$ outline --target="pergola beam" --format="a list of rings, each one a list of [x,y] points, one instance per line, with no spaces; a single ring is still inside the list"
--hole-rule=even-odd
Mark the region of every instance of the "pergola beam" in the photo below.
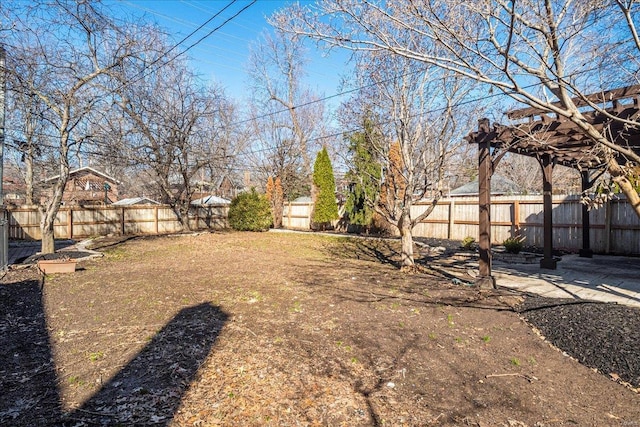
[[[622,99],[635,98],[640,95],[640,85],[634,85],[632,86],[610,90],[588,95],[584,97],[575,97],[571,99],[573,103],[577,108],[588,106],[592,104],[600,104],[610,102],[618,101]],[[549,110],[535,107],[529,107],[508,112],[507,115],[510,119],[518,119],[528,117],[543,115],[549,113]],[[555,107],[562,108],[563,106],[559,101],[550,104]]]

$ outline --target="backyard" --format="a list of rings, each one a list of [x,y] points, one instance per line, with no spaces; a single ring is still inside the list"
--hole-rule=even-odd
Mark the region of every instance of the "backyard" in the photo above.
[[[557,426],[640,426],[640,310],[609,304],[579,304],[522,295],[503,289],[481,292],[436,272],[427,262],[411,275],[397,269],[399,242],[285,233],[203,233],[180,236],[96,239],[94,245],[105,257],[81,262],[75,274],[40,276],[35,268],[11,270],[3,277],[0,291],[0,425],[25,426],[41,425],[288,426],[406,426],[441,425],[530,427]],[[542,335],[556,340],[552,346]]]

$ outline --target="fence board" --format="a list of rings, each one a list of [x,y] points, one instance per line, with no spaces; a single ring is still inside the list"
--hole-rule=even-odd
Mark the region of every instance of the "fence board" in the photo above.
[[[640,255],[640,219],[622,196],[610,202],[608,215],[606,207],[590,210],[590,233],[591,247],[595,252],[604,253],[610,252],[633,255]],[[526,196],[504,196],[492,197],[491,213],[492,225],[492,242],[497,245],[509,237],[523,236],[526,244],[543,248],[543,203],[542,196]],[[478,222],[479,210],[477,197],[442,198],[431,215],[413,229],[416,237],[446,238],[461,240],[469,236],[478,239]],[[553,243],[555,248],[576,251],[582,248],[582,206],[578,196],[553,196]],[[301,228],[308,229],[308,218],[311,207],[310,203],[285,204],[285,217],[283,223],[284,228]],[[412,206],[412,216],[417,216],[429,206],[429,202],[419,203]],[[293,212],[288,219],[287,212]]]
[[[182,226],[169,205],[153,206],[62,208],[57,215],[54,229],[56,238],[79,238],[108,234],[164,234],[182,231]],[[607,206],[590,211],[591,230],[590,235],[592,249],[596,252],[603,253],[611,252],[625,254],[640,255],[640,220],[624,198],[610,201]],[[543,246],[543,204],[541,196],[501,196],[492,198],[492,241],[497,244],[516,234],[524,237],[526,245]],[[478,239],[478,199],[473,197],[441,199],[433,213],[414,229],[414,236],[461,240],[468,236]],[[554,247],[577,251],[582,247],[581,218],[581,206],[579,197],[553,196]],[[8,239],[40,239],[40,216],[36,208],[9,208],[8,213]],[[221,229],[227,227],[228,205],[193,208],[190,214],[191,229]],[[285,203],[283,213],[283,228],[308,230],[310,226],[311,203]],[[416,216],[426,209],[430,203],[416,203],[411,212]]]
[[[170,206],[160,206],[137,206],[115,207],[108,206],[61,208],[57,215],[54,225],[54,234],[56,238],[83,238],[92,236],[114,234],[162,234],[180,232],[183,228]],[[32,208],[8,208],[9,224],[9,238],[15,240],[41,240],[40,223],[40,215],[36,207]],[[189,221],[193,229],[226,229],[228,205],[193,208],[193,219]]]

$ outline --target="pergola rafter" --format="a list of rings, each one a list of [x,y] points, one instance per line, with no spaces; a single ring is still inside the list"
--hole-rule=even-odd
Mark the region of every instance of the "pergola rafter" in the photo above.
[[[554,165],[559,164],[579,170],[582,175],[582,188],[584,192],[592,186],[591,172],[605,169],[610,155],[615,157],[619,164],[624,165],[628,160],[622,153],[640,155],[640,128],[634,125],[640,121],[640,84],[576,98],[572,101],[579,111],[584,124],[593,128],[618,147],[617,151],[591,138],[575,119],[570,119],[544,109],[531,107],[512,111],[506,114],[511,120],[528,119],[524,122],[512,125],[490,124],[488,119],[479,120],[478,131],[470,133],[466,139],[479,146],[479,179],[480,267],[478,283],[481,287],[495,285],[491,272],[490,188],[491,176],[501,158],[508,152],[536,158],[542,167],[543,175],[544,223],[544,256],[540,263],[542,268],[556,268],[556,261],[553,257],[552,236],[552,171]],[[591,256],[589,237],[589,215],[586,205],[582,213],[583,243],[582,256]],[[550,105],[562,109],[561,103],[557,102]]]

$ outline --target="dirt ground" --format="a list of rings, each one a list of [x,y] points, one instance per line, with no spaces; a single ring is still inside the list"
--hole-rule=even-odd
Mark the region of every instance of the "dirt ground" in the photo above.
[[[640,319],[637,309],[616,315],[621,327],[600,321],[601,337],[578,332],[572,309],[503,290],[480,292],[428,270],[407,275],[396,268],[398,246],[394,242],[281,233],[209,233],[181,236],[98,240],[94,246],[106,256],[81,263],[75,274],[40,276],[34,268],[9,271],[0,285],[0,426],[37,426],[153,425],[162,426],[530,426],[640,426],[639,377],[621,378],[619,372],[600,372],[578,362],[576,354],[596,351],[607,336],[638,334],[625,321]],[[564,329],[559,338],[578,334],[584,343],[576,349],[559,349],[541,337]],[[635,352],[614,340],[607,353],[623,347],[621,363],[634,368],[640,359],[636,338]],[[596,309],[580,309],[583,316],[593,313],[601,320],[618,306],[601,304]],[[542,333],[532,326],[536,322],[545,326]],[[581,317],[578,322],[597,324]]]

